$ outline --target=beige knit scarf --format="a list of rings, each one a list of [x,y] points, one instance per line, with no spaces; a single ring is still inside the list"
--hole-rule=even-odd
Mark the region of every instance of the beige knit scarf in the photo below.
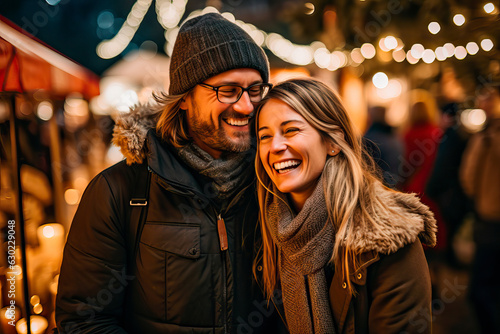
[[[335,333],[334,323],[329,300],[328,286],[324,270],[331,256],[334,242],[334,229],[328,218],[324,195],[322,178],[320,178],[314,192],[307,200],[301,211],[294,217],[290,208],[281,200],[269,192],[266,198],[267,219],[272,237],[278,248],[279,252],[278,266],[279,268],[286,319],[290,332],[303,334],[310,333]],[[276,191],[280,197],[286,201],[286,196]]]

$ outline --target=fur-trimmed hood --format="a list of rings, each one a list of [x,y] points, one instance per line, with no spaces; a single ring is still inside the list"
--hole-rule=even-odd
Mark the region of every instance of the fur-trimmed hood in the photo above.
[[[401,193],[387,188],[380,184],[376,186],[380,201],[388,205],[390,210],[386,212],[372,212],[371,216],[377,223],[377,227],[365,226],[359,220],[354,217],[355,224],[354,229],[354,243],[353,247],[356,253],[362,253],[370,251],[375,251],[382,254],[391,254],[407,245],[412,243],[419,238],[422,243],[427,246],[432,247],[436,246],[436,239],[437,227],[433,212],[425,205],[420,200],[416,194]]]
[[[158,117],[162,110],[160,110],[150,105],[144,105],[137,105],[127,113],[120,114],[117,118],[113,133],[112,143],[120,148],[120,150],[129,165],[133,163],[142,163],[146,157],[146,150],[145,143],[148,131],[155,127]]]

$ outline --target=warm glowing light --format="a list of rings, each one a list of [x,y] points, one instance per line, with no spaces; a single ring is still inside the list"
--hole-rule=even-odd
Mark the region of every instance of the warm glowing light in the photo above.
[[[34,315],[30,317],[30,329],[32,334],[40,334],[44,333],[48,326],[48,321],[43,317],[38,315]],[[26,334],[28,329],[27,326],[27,322],[26,318],[21,318],[16,324],[15,328],[18,334]]]
[[[389,80],[387,75],[383,72],[377,72],[372,78],[372,82],[374,85],[376,87],[380,89],[387,87]]]
[[[385,42],[385,38],[381,38],[379,41],[379,46],[382,51],[387,52],[391,50],[387,47],[386,48]]]
[[[353,62],[359,64],[363,62],[364,60],[364,58],[362,54],[360,49],[358,48],[356,48],[352,50],[350,56]]]
[[[290,56],[290,62],[296,65],[306,65],[312,62],[313,60],[313,54],[312,50],[313,49],[308,46],[295,46]]]
[[[480,131],[483,128],[487,118],[484,110],[480,109],[466,109],[461,113],[460,118],[461,122],[469,131],[474,132]]]
[[[407,61],[411,64],[415,64],[418,63],[419,59],[415,58],[412,54],[411,50],[409,50],[406,55],[406,57]]]
[[[78,203],[79,199],[79,192],[75,189],[67,189],[64,194],[64,196],[65,200],[68,205],[74,205]]]
[[[404,50],[400,49],[401,50],[397,50],[393,51],[392,55],[394,60],[397,62],[403,62],[405,60],[406,56],[406,54]]]
[[[47,121],[51,119],[53,115],[53,108],[52,104],[48,101],[43,101],[39,103],[37,109],[37,116],[41,119],[45,121]]]
[[[37,304],[33,306],[33,312],[38,315],[42,313],[43,311],[43,306],[41,304]]]
[[[423,53],[425,49],[423,45],[421,44],[414,44],[411,49],[411,54],[415,59],[419,59],[421,58]]]
[[[37,295],[33,295],[30,300],[31,305],[33,306],[40,303],[40,297]]]
[[[402,92],[402,85],[399,80],[395,79],[390,79],[386,87],[382,89],[377,89],[377,94],[380,98],[385,99],[391,99],[400,96]]]
[[[437,34],[440,30],[441,28],[438,22],[430,22],[428,26],[428,29],[431,34]]]
[[[372,44],[368,43],[364,43],[361,47],[361,54],[362,54],[364,58],[369,59],[373,58],[375,56],[376,52],[375,48]]]
[[[495,8],[494,4],[490,2],[490,3],[485,4],[483,8],[485,12],[489,14],[493,12],[495,9]]]
[[[439,61],[445,61],[443,60],[447,59],[447,55],[446,51],[443,46],[442,48],[441,46],[439,47],[437,47],[435,51],[436,59]]]
[[[330,62],[330,55],[329,51],[325,48],[318,48],[314,53],[314,60],[317,66],[321,68],[326,68],[329,66]]]
[[[479,47],[477,43],[473,42],[469,42],[466,46],[467,52],[472,55],[475,55],[479,51]]]
[[[491,39],[483,39],[480,43],[483,50],[488,52],[489,51],[493,49],[494,45]]]
[[[467,55],[467,50],[462,46],[457,46],[455,50],[455,57],[460,60],[464,59]]]
[[[315,9],[315,8],[314,4],[313,4],[309,2],[307,3],[305,3],[305,9],[306,7],[305,14],[308,15],[312,15],[314,13]]]
[[[462,26],[465,22],[466,20],[464,16],[465,15],[460,14],[456,14],[453,18],[453,22],[458,26]]]
[[[384,43],[386,47],[390,50],[397,48],[398,44],[398,43],[397,39],[393,36],[388,36],[384,39]]]
[[[55,230],[54,229],[52,226],[47,226],[43,227],[43,232],[44,237],[48,238],[52,238],[55,234]]]
[[[446,54],[446,55],[448,58],[453,56],[455,53],[455,46],[451,43],[447,43],[442,47],[444,47]]]
[[[422,54],[422,59],[425,63],[429,64],[433,62],[436,58],[436,56],[432,49],[426,49]]]

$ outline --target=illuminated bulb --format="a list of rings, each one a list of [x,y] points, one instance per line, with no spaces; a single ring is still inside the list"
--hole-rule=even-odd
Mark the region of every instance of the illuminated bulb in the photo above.
[[[384,40],[385,47],[390,50],[392,50],[398,47],[398,40],[393,36],[387,36]]]
[[[79,194],[77,190],[75,189],[67,189],[64,194],[64,196],[65,200],[68,205],[74,205],[78,203],[79,198]]]
[[[388,84],[389,80],[387,75],[383,72],[377,72],[372,78],[372,82],[376,88],[382,89],[385,88]]]
[[[376,53],[375,47],[372,44],[368,43],[364,43],[361,47],[361,53],[365,59],[370,59],[374,57]]]
[[[364,60],[364,58],[362,54],[360,49],[358,48],[356,48],[352,50],[350,56],[353,62],[359,64],[363,62]]]
[[[313,4],[309,2],[305,4],[306,9],[305,14],[308,15],[312,15],[314,13],[315,9],[315,8],[314,4]]]
[[[348,60],[346,56],[343,52],[339,51],[334,51],[336,52],[331,53],[335,55],[339,62],[339,66],[337,67],[345,67],[347,65],[348,61]]]
[[[43,229],[43,233],[44,237],[49,238],[50,238],[54,237],[55,233],[55,231],[53,227],[51,226],[45,226]]]
[[[467,55],[467,50],[462,46],[457,46],[455,50],[455,57],[460,60],[464,59]]]
[[[415,58],[412,54],[411,50],[409,50],[406,55],[406,57],[407,61],[411,64],[415,64],[418,63],[419,59]]]
[[[318,48],[314,53],[314,60],[317,66],[321,68],[326,68],[329,66],[330,62],[330,55],[329,51],[325,48]]]
[[[485,4],[483,8],[486,13],[492,13],[495,9],[495,7],[493,3],[489,3]]]
[[[430,22],[428,26],[428,29],[431,34],[437,34],[440,30],[441,28],[438,22]]]
[[[436,58],[436,56],[433,50],[427,49],[422,53],[422,59],[425,63],[429,64],[433,62]]]
[[[456,14],[453,18],[453,22],[458,26],[462,26],[465,22],[465,19],[464,15],[460,14]]]
[[[53,115],[53,107],[51,103],[47,101],[44,101],[40,102],[37,108],[37,116],[41,119],[45,121],[47,121],[51,119]]]
[[[447,58],[446,49],[445,51],[444,47],[437,47],[435,51],[436,59],[439,61],[443,61]]]
[[[492,50],[492,49],[494,45],[491,39],[483,39],[480,44],[481,44],[481,47],[483,50],[488,52],[488,51]]]
[[[455,46],[451,43],[447,43],[442,47],[444,47],[446,54],[446,55],[448,58],[453,56],[455,53]]]
[[[400,49],[401,50],[397,50],[393,51],[392,55],[394,60],[397,62],[402,62],[404,61],[406,57],[406,52],[405,54],[404,50]]]
[[[467,52],[472,55],[476,55],[479,50],[479,46],[474,42],[469,42],[466,46]]]
[[[385,38],[381,38],[379,41],[379,46],[382,51],[387,52],[391,50],[387,47],[386,48],[385,42]]]
[[[411,49],[411,54],[415,59],[419,59],[421,58],[423,53],[425,49],[422,44],[414,44]]]

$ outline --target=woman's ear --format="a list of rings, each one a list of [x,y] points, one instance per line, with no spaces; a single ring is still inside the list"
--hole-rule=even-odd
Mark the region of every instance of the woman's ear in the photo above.
[[[330,156],[336,156],[341,151],[340,146],[339,146],[331,140],[329,140],[327,146],[328,150],[327,154]]]

